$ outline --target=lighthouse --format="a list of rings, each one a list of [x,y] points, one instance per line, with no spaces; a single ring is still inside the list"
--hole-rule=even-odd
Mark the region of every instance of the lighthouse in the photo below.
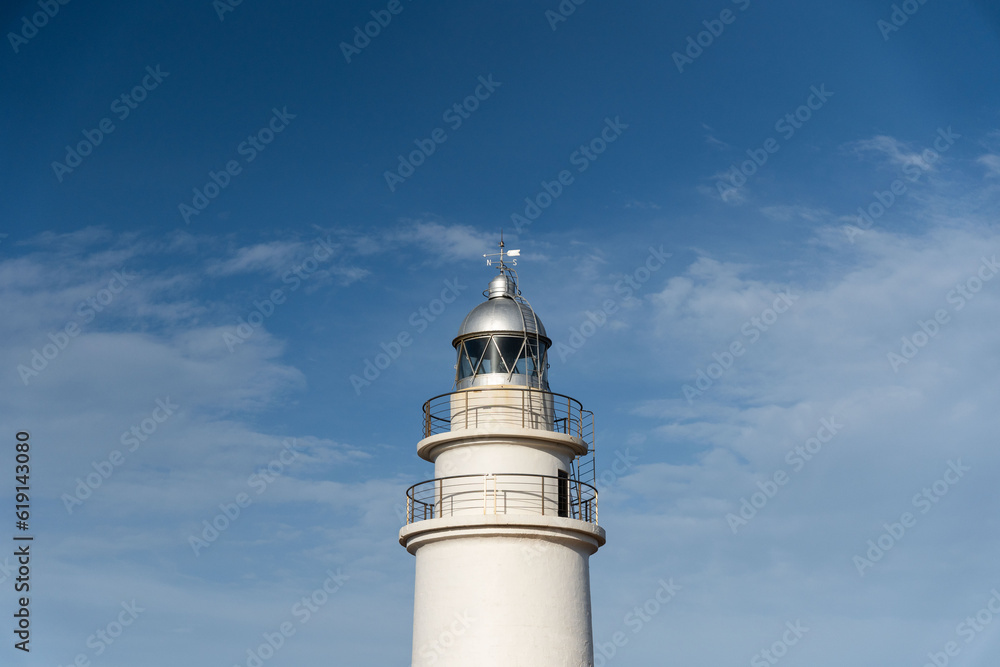
[[[417,455],[434,464],[434,478],[412,485],[406,492],[407,525],[399,531],[399,541],[416,559],[412,665],[446,667],[581,667],[594,665],[589,572],[589,559],[605,542],[605,530],[598,525],[598,500],[594,480],[594,418],[575,398],[550,391],[547,356],[551,342],[540,319],[520,291],[514,267],[518,251],[505,252],[501,238],[499,253],[486,255],[488,264],[498,269],[480,303],[465,316],[452,343],[456,353],[453,391],[428,399],[423,406],[423,437],[417,444]]]

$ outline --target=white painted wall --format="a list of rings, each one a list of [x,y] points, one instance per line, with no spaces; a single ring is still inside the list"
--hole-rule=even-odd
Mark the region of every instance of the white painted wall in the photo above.
[[[414,614],[413,665],[443,667],[531,667],[592,666],[593,652],[589,574],[589,556],[598,546],[593,536],[573,535],[552,526],[580,523],[569,519],[547,519],[539,516],[535,526],[453,525],[413,539],[417,561]]]
[[[544,395],[529,397],[528,416],[520,418],[525,402],[511,391],[478,392],[473,403],[459,391],[451,399],[451,431],[427,437],[418,443],[418,455],[435,464],[435,479],[466,475],[477,477],[439,481],[424,502],[435,502],[435,518],[417,521],[400,530],[400,541],[416,558],[413,651],[413,666],[428,667],[593,667],[593,650],[589,572],[589,558],[605,541],[604,530],[582,520],[556,516],[558,493],[557,480],[528,477],[535,474],[556,478],[559,470],[570,472],[572,459],[588,449],[582,440],[552,430],[553,405]]]

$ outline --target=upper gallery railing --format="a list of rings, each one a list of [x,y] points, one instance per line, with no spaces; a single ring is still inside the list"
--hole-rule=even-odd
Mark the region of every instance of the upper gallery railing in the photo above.
[[[594,417],[592,412],[584,409],[580,403],[571,397],[526,387],[486,386],[462,390],[434,397],[423,405],[423,426],[424,438],[439,433],[499,424],[525,427],[566,434],[582,440],[590,451],[594,451]]]

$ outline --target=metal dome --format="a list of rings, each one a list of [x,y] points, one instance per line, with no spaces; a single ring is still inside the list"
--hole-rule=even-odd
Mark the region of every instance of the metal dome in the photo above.
[[[506,296],[492,298],[474,308],[465,318],[461,324],[457,335],[453,341],[454,346],[460,339],[476,334],[507,332],[519,334],[524,332],[531,336],[537,335],[543,338],[548,339],[544,326],[536,314],[526,305]]]

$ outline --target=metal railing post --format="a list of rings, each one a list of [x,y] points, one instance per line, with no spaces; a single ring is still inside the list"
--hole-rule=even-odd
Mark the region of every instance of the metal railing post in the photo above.
[[[543,475],[540,479],[541,483],[541,514],[545,516],[545,478]]]

